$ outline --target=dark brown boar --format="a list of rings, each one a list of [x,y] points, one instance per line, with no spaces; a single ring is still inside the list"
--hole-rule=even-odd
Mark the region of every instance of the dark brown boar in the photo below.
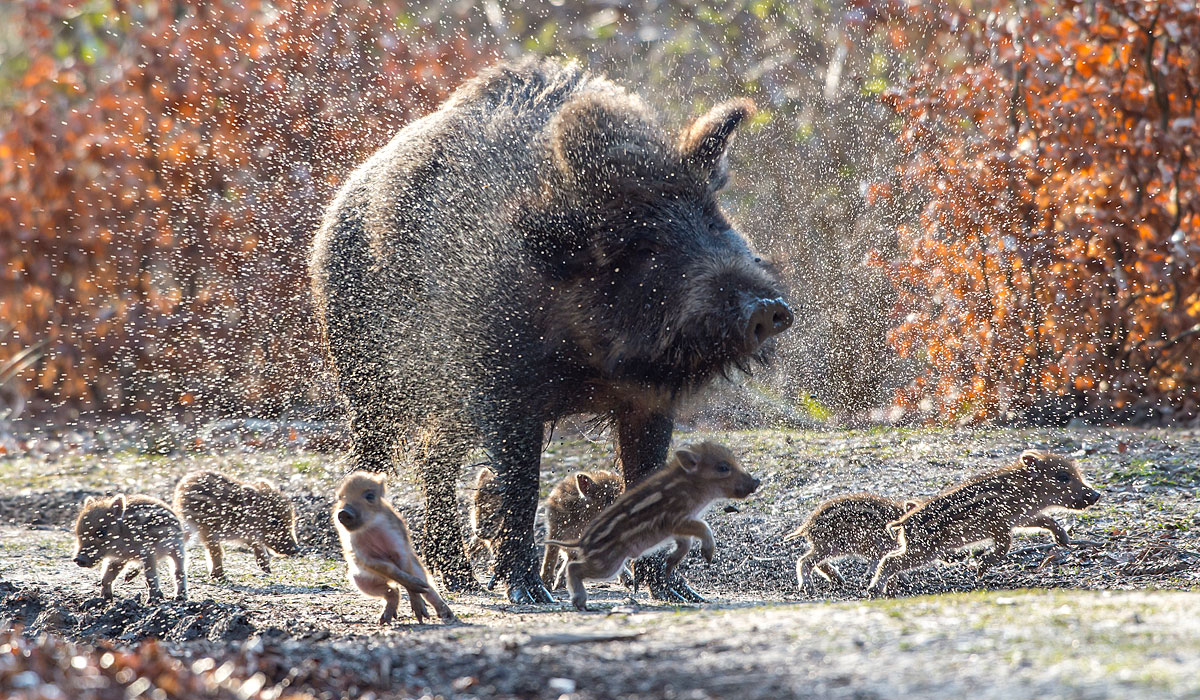
[[[429,615],[424,602],[428,601],[442,620],[453,621],[454,615],[431,582],[427,571],[414,552],[405,521],[386,498],[386,485],[381,475],[357,471],[347,476],[339,486],[333,510],[333,518],[343,549],[350,581],[366,596],[385,598],[385,607],[379,622],[384,625],[395,618],[399,602],[399,588],[404,588],[419,624]]]
[[[610,471],[598,470],[590,472],[576,472],[557,484],[548,496],[545,509],[548,540],[570,541],[579,539],[587,525],[618,498],[624,489],[623,481],[619,475]],[[546,542],[540,577],[554,590],[561,588],[569,553],[557,545]]]
[[[797,582],[802,592],[812,593],[812,573],[814,569],[827,579],[841,586],[845,580],[830,561],[836,558],[846,556],[857,556],[868,559],[872,573],[881,557],[896,547],[895,539],[886,526],[919,504],[915,501],[899,501],[871,494],[854,494],[830,499],[822,503],[796,530],[784,537],[785,543],[802,537],[810,543],[810,550],[796,562]]]
[[[586,610],[587,596],[583,581],[590,579],[607,579],[616,576],[627,561],[673,538],[676,547],[666,558],[666,574],[670,575],[691,549],[693,538],[701,539],[701,555],[711,564],[715,551],[715,542],[710,527],[699,517],[718,498],[747,498],[761,483],[742,469],[734,456],[726,447],[710,442],[680,448],[666,466],[623,494],[588,525],[577,541],[546,541],[573,551],[573,556],[566,569],[567,583],[572,602],[578,610]]]
[[[173,505],[188,529],[196,534],[208,554],[211,578],[224,579],[222,542],[240,542],[250,547],[259,565],[265,573],[270,573],[271,551],[288,557],[299,551],[295,527],[295,507],[288,498],[268,481],[245,482],[214,471],[199,471],[187,474],[178,483],[174,492]]]
[[[424,482],[427,509],[426,546],[430,564],[453,589],[475,586],[457,520],[456,477],[469,450],[482,445],[500,485],[502,530],[496,540],[496,571],[514,602],[551,602],[539,577],[533,532],[544,426],[568,414],[591,413],[611,420],[625,483],[636,485],[667,458],[676,404],[715,376],[765,360],[776,336],[794,320],[775,276],[721,211],[716,195],[728,178],[725,152],[735,130],[754,110],[748,99],[721,103],[673,136],[639,97],[573,64],[531,59],[496,66],[464,84],[435,112],[408,125],[351,175],[328,209],[313,246],[310,267],[319,326],[350,410],[354,468],[389,472],[400,443],[406,444]],[[680,578],[665,580],[660,565],[641,567],[654,594],[674,601],[699,598]]]
[[[135,562],[140,564],[147,580],[149,602],[163,599],[157,568],[160,560],[167,559],[172,563],[178,600],[186,600],[187,588],[183,530],[179,519],[163,501],[151,497],[138,495],[127,497],[122,494],[108,499],[86,498],[75,523],[76,549],[73,561],[83,567],[90,567],[102,562],[101,595],[106,600],[113,598],[112,584],[126,565]]]
[[[897,573],[926,565],[957,549],[990,539],[993,545],[979,559],[979,574],[983,573],[1006,556],[1011,545],[1011,532],[1016,526],[1048,529],[1060,545],[1068,546],[1071,542],[1065,530],[1044,511],[1052,508],[1085,509],[1099,501],[1100,493],[1088,485],[1074,460],[1069,457],[1027,449],[1014,464],[978,475],[929,499],[888,526],[896,536],[897,547],[885,555],[877,567],[869,589],[873,595],[883,594],[891,578]]]

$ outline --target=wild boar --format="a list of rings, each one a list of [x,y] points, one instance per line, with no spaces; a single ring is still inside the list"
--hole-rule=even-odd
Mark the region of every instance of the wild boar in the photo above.
[[[710,442],[705,442],[678,450],[668,464],[622,495],[587,526],[577,541],[546,541],[572,551],[575,555],[566,568],[567,585],[573,605],[580,610],[587,610],[587,593],[582,581],[590,579],[607,579],[616,576],[628,559],[636,557],[674,538],[675,548],[666,559],[666,574],[670,575],[690,550],[693,538],[701,539],[701,555],[711,564],[715,551],[715,542],[710,527],[699,517],[718,498],[745,499],[758,488],[760,481],[743,470],[732,453],[726,447]]]
[[[1084,509],[1098,502],[1101,494],[1087,483],[1074,460],[1069,457],[1027,449],[1013,464],[978,475],[931,498],[887,526],[896,535],[897,547],[885,555],[877,567],[869,589],[873,595],[883,594],[891,578],[897,573],[926,565],[957,549],[990,539],[993,545],[979,558],[979,575],[1008,555],[1011,544],[1011,530],[1017,526],[1048,529],[1060,545],[1068,546],[1071,542],[1065,530],[1044,511],[1051,508]]]
[[[271,550],[286,557],[298,553],[295,508],[291,501],[267,480],[245,482],[214,471],[200,471],[187,474],[178,483],[174,492],[174,507],[190,532],[194,532],[207,551],[211,578],[224,579],[222,542],[241,542],[250,547],[263,572],[270,573]]]
[[[810,543],[810,550],[796,562],[797,583],[803,592],[812,593],[812,573],[814,569],[828,580],[842,586],[845,580],[831,562],[835,558],[852,555],[868,559],[872,573],[880,558],[895,547],[896,539],[887,529],[887,525],[918,505],[916,501],[899,501],[871,494],[854,494],[830,499],[822,503],[796,530],[784,537],[784,543],[803,537]]]
[[[90,497],[85,500],[75,523],[76,549],[73,561],[80,566],[90,568],[102,561],[101,594],[106,601],[113,598],[112,583],[127,564],[135,561],[141,565],[148,585],[148,603],[163,599],[157,567],[162,558],[172,561],[177,600],[187,600],[187,586],[183,530],[179,519],[163,501],[148,496],[120,494],[112,498],[100,499]]]
[[[386,605],[378,623],[386,624],[395,618],[399,601],[399,587],[406,589],[410,604],[419,624],[429,615],[424,601],[429,602],[443,621],[453,621],[455,616],[430,581],[430,576],[414,551],[406,523],[386,498],[386,488],[383,476],[357,471],[347,476],[337,490],[333,517],[348,567],[348,579],[366,596],[384,598]]]
[[[430,564],[454,590],[476,586],[458,523],[455,481],[467,454],[478,445],[486,449],[499,486],[502,529],[496,539],[496,571],[512,602],[552,602],[540,578],[533,536],[544,426],[571,414],[596,414],[612,421],[625,485],[637,485],[666,460],[676,405],[718,375],[768,360],[776,336],[794,321],[776,276],[722,212],[716,195],[729,178],[726,151],[736,129],[755,111],[749,99],[723,101],[672,136],[642,99],[574,64],[533,58],[497,65],[462,85],[438,110],[409,124],[350,176],[328,208],[311,250],[310,268],[318,326],[349,407],[355,469],[391,472],[398,446],[405,445],[423,480],[427,510],[425,548]],[[655,595],[673,601],[699,598],[679,576],[665,579],[662,562],[640,568]]]
[[[549,540],[576,540],[580,538],[586,526],[618,498],[624,489],[623,481],[619,475],[611,471],[598,470],[591,472],[576,472],[557,484],[548,497],[545,510],[546,514],[547,536]],[[540,577],[554,590],[561,588],[569,553],[557,545],[546,542]]]

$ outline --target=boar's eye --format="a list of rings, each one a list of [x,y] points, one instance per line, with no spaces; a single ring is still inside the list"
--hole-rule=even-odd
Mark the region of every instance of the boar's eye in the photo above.
[[[724,474],[728,473],[732,470],[729,464],[722,462],[716,465],[716,469],[717,473]]]
[[[1055,478],[1058,482],[1063,483],[1069,483],[1072,479],[1069,473],[1064,471],[1060,471],[1055,474]]]
[[[376,498],[375,491],[369,490],[364,492],[363,497],[368,502],[374,502]]]

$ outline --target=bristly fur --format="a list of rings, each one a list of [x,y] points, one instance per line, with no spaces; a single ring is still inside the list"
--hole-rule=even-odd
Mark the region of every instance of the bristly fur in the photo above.
[[[639,96],[576,65],[532,58],[496,66],[468,82],[434,113],[411,123],[351,175],[328,210],[313,245],[310,269],[319,325],[351,412],[355,469],[389,471],[404,432],[421,433],[413,459],[422,471],[428,508],[429,564],[457,585],[468,585],[471,575],[462,546],[452,483],[464,458],[475,446],[486,449],[502,488],[506,527],[498,549],[499,573],[516,587],[538,588],[530,555],[538,475],[537,450],[544,424],[568,415],[595,414],[613,422],[623,477],[632,484],[665,461],[674,409],[684,397],[716,378],[766,362],[777,334],[791,322],[779,280],[722,212],[716,194],[728,178],[724,155],[736,129],[754,110],[747,99],[723,103],[674,134]],[[757,338],[755,311],[770,307],[785,317]]]
[[[899,572],[925,565],[956,549],[990,539],[993,545],[980,560],[980,572],[1001,561],[1011,544],[1011,530],[1017,527],[1035,527],[1049,530],[1060,545],[1070,544],[1070,538],[1060,524],[1043,512],[1051,508],[1084,509],[1098,501],[1100,493],[1088,485],[1074,460],[1068,457],[1028,449],[1012,464],[979,474],[932,497],[888,525],[897,538],[897,548],[880,560],[871,585],[872,592],[878,594],[884,591],[891,577]]]

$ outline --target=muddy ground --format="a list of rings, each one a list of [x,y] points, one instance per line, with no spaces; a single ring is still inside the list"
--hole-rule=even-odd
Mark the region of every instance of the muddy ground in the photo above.
[[[21,624],[26,635],[48,633],[87,645],[128,649],[152,637],[193,668],[209,668],[236,659],[229,673],[253,673],[266,698],[297,690],[317,696],[584,698],[826,697],[831,698],[965,697],[1114,698],[1200,697],[1200,431],[1117,430],[876,430],[843,432],[763,432],[679,434],[680,441],[712,437],[729,443],[764,486],[734,511],[718,505],[709,515],[719,546],[712,566],[692,555],[683,570],[710,604],[678,607],[655,605],[643,592],[633,598],[615,583],[590,586],[597,612],[578,614],[568,606],[510,606],[498,593],[450,594],[458,624],[416,625],[410,617],[382,629],[376,622],[381,605],[349,590],[328,518],[329,496],[344,467],[336,457],[293,450],[225,449],[216,454],[62,453],[44,458],[10,457],[0,461],[0,628]],[[904,497],[932,494],[958,478],[1008,461],[1028,446],[1074,454],[1105,498],[1087,513],[1058,515],[1081,546],[1054,548],[1047,533],[1024,534],[1005,563],[978,579],[968,561],[910,572],[887,599],[866,601],[856,588],[868,575],[862,563],[847,561],[841,567],[852,585],[806,597],[795,587],[794,562],[805,546],[779,543],[818,502],[832,495],[864,490]],[[227,553],[227,582],[212,582],[201,550],[190,548],[190,601],[145,606],[143,579],[119,584],[114,604],[98,600],[98,572],[72,565],[70,523],[86,495],[125,491],[168,497],[176,478],[195,468],[219,468],[237,475],[272,478],[297,501],[303,554],[275,561],[270,576],[259,571],[247,550]],[[606,442],[570,437],[554,441],[546,451],[543,493],[569,470],[612,466],[612,451]],[[401,476],[394,482],[394,498],[419,532],[422,512],[415,484]]]

